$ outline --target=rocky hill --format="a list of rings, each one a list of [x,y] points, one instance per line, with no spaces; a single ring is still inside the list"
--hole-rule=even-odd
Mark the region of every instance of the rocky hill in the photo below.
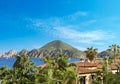
[[[112,57],[114,55],[110,53],[106,50],[101,52],[97,55],[101,58],[104,58],[105,56]]]
[[[54,40],[56,41],[53,41],[45,45],[39,49],[35,49],[29,52],[28,55],[32,57],[36,57],[51,56],[56,56],[61,53],[62,54],[66,55],[70,57],[78,57],[76,58],[84,56],[84,52],[81,51],[77,49],[66,43],[59,40]]]
[[[24,55],[22,54],[27,55],[29,51],[25,49],[21,50],[19,53],[19,55]]]
[[[14,50],[11,50],[5,53],[0,53],[0,57],[8,57],[6,58],[14,57],[19,55],[19,52],[18,52]]]
[[[0,54],[0,57],[13,57],[18,56],[24,54],[29,55],[31,57],[37,57],[52,56],[57,56],[58,54],[62,54],[66,55],[70,57],[79,58],[84,56],[86,54],[84,52],[77,49],[66,43],[59,40],[54,40],[56,41],[53,41],[49,43],[48,43],[42,47],[38,49],[34,49],[30,51],[29,51],[25,49],[21,50],[23,51],[18,52],[14,50],[10,50],[9,52],[2,54]]]

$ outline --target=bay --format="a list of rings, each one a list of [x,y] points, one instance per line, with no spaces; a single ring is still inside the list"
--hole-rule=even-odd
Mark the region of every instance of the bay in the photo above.
[[[8,68],[12,68],[13,65],[16,60],[16,58],[6,58],[2,57],[4,58],[0,58],[0,68],[4,66],[5,64]],[[39,58],[30,58],[30,60],[32,60],[35,64],[36,66],[44,64],[43,60]],[[80,60],[77,58],[71,58],[70,57],[69,62],[76,62]]]

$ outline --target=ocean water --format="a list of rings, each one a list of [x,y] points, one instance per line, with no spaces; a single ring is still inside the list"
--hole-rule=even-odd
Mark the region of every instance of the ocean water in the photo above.
[[[0,58],[0,68],[4,66],[5,65],[9,67],[7,68],[12,68],[13,65],[16,60],[16,58]],[[43,64],[45,63],[41,60],[43,59],[37,58],[30,58],[35,64],[37,66]],[[69,62],[75,62],[80,60],[77,58],[71,58],[70,57]]]

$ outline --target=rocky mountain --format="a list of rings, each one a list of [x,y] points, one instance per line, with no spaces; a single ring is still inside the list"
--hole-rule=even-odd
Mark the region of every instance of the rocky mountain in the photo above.
[[[19,55],[24,55],[22,54],[27,55],[29,51],[25,49],[21,50],[19,53]]]
[[[97,55],[101,58],[104,58],[105,56],[112,57],[114,55],[110,53],[106,50],[101,52]]]
[[[43,57],[42,52],[38,49],[35,49],[31,50],[29,53],[28,51],[28,56],[37,58],[38,57]]]
[[[0,54],[0,57],[13,57],[25,54],[25,55],[29,55],[31,57],[37,57],[52,56],[57,56],[58,54],[62,54],[66,55],[70,57],[75,57],[73,58],[77,57],[76,58],[82,57],[86,54],[84,52],[77,49],[66,43],[59,40],[54,40],[56,41],[53,41],[49,43],[48,43],[42,47],[38,49],[34,49],[30,51],[26,50],[27,49],[24,49],[19,52],[15,51],[16,50],[11,50],[3,54]]]
[[[18,56],[20,54],[18,52],[14,50],[11,50],[5,53],[0,53],[0,57],[7,57],[8,58]]]
[[[37,57],[52,56],[56,56],[61,53],[62,54],[66,55],[70,57],[78,57],[76,58],[81,57],[85,56],[84,55],[84,52],[81,51],[77,49],[66,43],[59,40],[54,40],[56,41],[53,41],[45,45],[39,49],[35,49],[29,52],[28,55],[32,57]]]

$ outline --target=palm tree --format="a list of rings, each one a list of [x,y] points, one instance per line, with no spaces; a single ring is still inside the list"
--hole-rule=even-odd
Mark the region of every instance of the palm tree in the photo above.
[[[119,80],[120,76],[116,74],[113,74],[110,68],[109,69],[109,65],[111,65],[111,60],[107,57],[105,57],[103,61],[104,61],[102,64],[102,70],[97,72],[97,73],[94,79],[93,84],[119,84],[120,82]],[[119,67],[119,66],[118,65],[118,67]]]
[[[61,83],[64,84],[76,84],[78,79],[78,75],[76,71],[76,66],[74,65],[69,64],[68,61],[68,57],[64,55],[62,55],[60,54],[56,60],[57,66],[56,72],[54,73],[58,72],[59,73],[59,77],[60,79],[58,80],[62,80]],[[58,74],[57,73],[57,75],[58,75]]]
[[[78,77],[75,66],[69,64],[68,61],[68,57],[63,55],[58,55],[59,56],[54,58],[48,57],[46,57],[43,59],[47,62],[49,62],[49,65],[47,67],[43,68],[38,72],[36,76],[38,77],[36,77],[37,79],[37,83],[40,82],[38,83],[53,84],[76,84],[77,77]],[[45,59],[47,58],[47,60]]]
[[[86,57],[91,63],[94,59],[95,61],[95,59],[97,56],[98,52],[96,51],[99,49],[95,48],[91,47],[92,48],[87,48],[86,52],[85,50],[86,56]]]
[[[73,65],[68,63],[68,57],[64,56],[65,55],[60,55],[56,58],[47,57],[43,60],[49,64],[47,66],[42,68],[43,67],[35,67],[33,62],[29,60],[29,57],[25,55],[23,55],[19,57],[18,56],[14,64],[12,69],[8,69],[5,65],[5,67],[0,68],[0,78],[1,84],[76,84],[78,80],[78,75],[76,71],[76,67]]]
[[[115,44],[111,44],[113,45],[109,46],[108,52],[112,54],[113,54],[114,61],[115,63],[115,58],[119,56],[120,56],[120,46]]]
[[[8,80],[6,79],[10,78],[9,75],[9,70],[7,66],[2,66],[4,67],[0,68],[0,81],[4,80]]]
[[[22,56],[17,56],[16,59],[15,64],[14,62],[13,68],[26,68],[26,66],[29,61],[29,56],[25,55],[20,55]]]
[[[13,65],[13,77],[16,72],[17,79],[16,77],[17,81],[19,81],[19,84],[28,83],[26,82],[30,83],[28,82],[33,82],[35,77],[34,78],[35,69],[36,69],[34,64],[30,59],[29,61],[29,56],[25,55],[21,55],[23,56],[18,56],[14,64]]]

